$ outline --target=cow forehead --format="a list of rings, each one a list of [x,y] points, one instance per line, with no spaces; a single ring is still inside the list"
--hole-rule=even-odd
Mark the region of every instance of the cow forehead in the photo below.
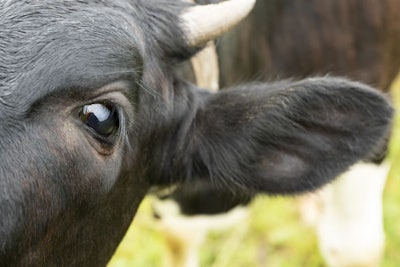
[[[106,4],[101,1],[91,2],[90,5],[85,1],[0,1],[0,94],[1,102],[12,106],[12,102],[17,101],[19,106],[25,101],[27,105],[54,91],[76,87],[95,88],[118,79],[122,76],[135,76],[141,68],[144,43],[143,33],[138,26],[138,21],[132,9],[124,9],[125,3],[120,1],[118,7]]]

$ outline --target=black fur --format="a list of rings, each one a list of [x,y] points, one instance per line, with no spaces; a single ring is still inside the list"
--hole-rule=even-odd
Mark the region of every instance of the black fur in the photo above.
[[[354,162],[370,153],[388,129],[392,114],[391,107],[383,96],[364,85],[330,77],[295,82],[285,81],[273,84],[250,84],[212,95],[176,78],[172,70],[176,63],[191,56],[196,50],[186,46],[179,22],[179,14],[189,5],[184,2],[160,0],[115,1],[31,0],[0,0],[0,118],[0,266],[104,266],[108,262],[130,223],[142,199],[151,185],[203,180],[240,192],[296,193],[314,189],[327,182]],[[81,120],[82,106],[94,103],[104,103],[116,109],[118,114],[119,130],[107,137],[101,137]]]

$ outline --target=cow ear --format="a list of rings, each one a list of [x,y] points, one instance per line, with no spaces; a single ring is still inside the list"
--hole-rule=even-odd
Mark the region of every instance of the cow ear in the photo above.
[[[368,156],[383,139],[389,130],[393,111],[385,97],[368,86],[358,83],[336,78],[325,77],[293,82],[286,81],[273,84],[248,85],[228,90],[224,90],[207,98],[203,107],[198,110],[194,123],[193,133],[190,139],[192,169],[194,176],[210,179],[212,183],[236,190],[247,190],[252,192],[285,193],[298,193],[315,189],[328,182],[355,162]]]

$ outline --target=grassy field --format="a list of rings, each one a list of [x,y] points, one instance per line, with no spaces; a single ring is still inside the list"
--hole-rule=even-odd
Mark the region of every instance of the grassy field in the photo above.
[[[250,218],[228,230],[210,233],[205,243],[200,250],[200,256],[201,266],[214,267],[256,267],[260,266],[279,267],[292,267],[303,266],[312,267],[325,266],[318,250],[314,230],[302,223],[300,218],[297,199],[277,197],[278,198],[260,197],[250,207]],[[133,266],[137,267],[162,266],[167,266],[169,256],[167,252],[165,238],[160,233],[156,224],[151,217],[149,200],[146,200],[142,205],[132,225],[108,267],[120,267]],[[400,146],[400,117],[397,115],[394,135],[390,147],[390,157],[392,164],[384,195],[384,216],[386,236],[386,248],[382,267],[397,267],[400,263]],[[395,84],[392,91],[395,96],[396,106],[400,108],[400,79]]]

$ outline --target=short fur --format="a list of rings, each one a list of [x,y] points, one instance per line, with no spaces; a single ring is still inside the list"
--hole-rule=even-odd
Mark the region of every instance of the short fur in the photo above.
[[[176,78],[172,70],[175,64],[191,56],[196,50],[186,46],[178,15],[189,5],[185,2],[158,0],[116,1],[32,0],[0,0],[0,147],[0,266],[104,266],[111,257],[135,214],[137,208],[150,186],[197,180],[206,180],[238,192],[296,193],[314,189],[329,181],[357,160],[368,155],[381,140],[391,123],[392,109],[385,97],[365,85],[337,78],[326,77],[295,82],[287,81],[271,84],[248,84],[212,95]],[[93,103],[109,103],[119,112],[119,131],[106,138],[101,137],[80,119],[81,107]]]

